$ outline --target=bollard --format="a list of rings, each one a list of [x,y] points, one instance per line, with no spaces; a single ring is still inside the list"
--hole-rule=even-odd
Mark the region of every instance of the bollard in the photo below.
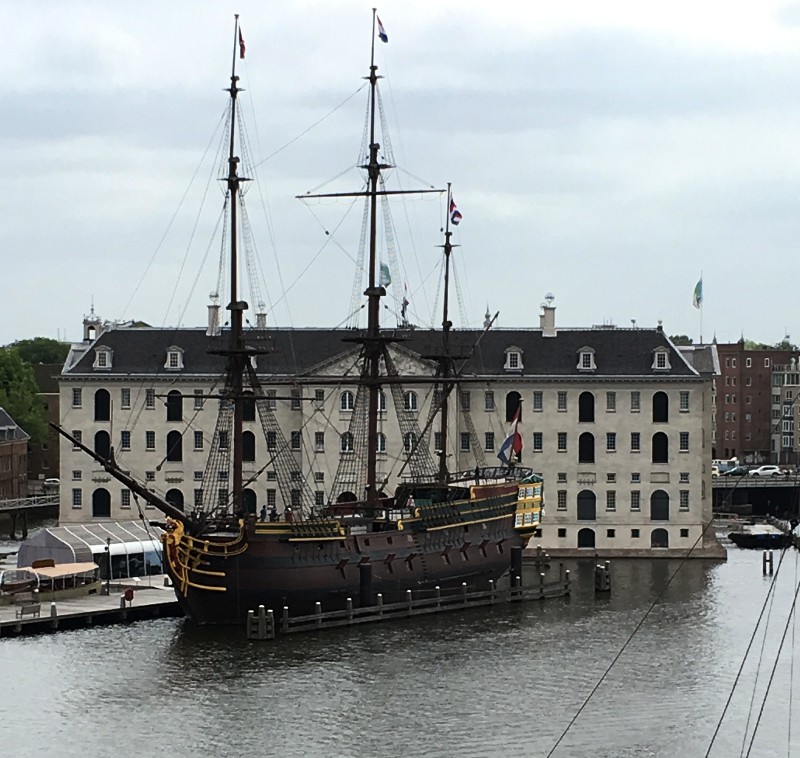
[[[539,578],[539,589],[540,599],[543,599],[545,596],[545,573],[540,571]]]
[[[266,638],[266,610],[264,604],[258,606],[257,623],[257,638],[262,640]]]
[[[353,620],[353,600],[349,596],[346,600],[346,604],[347,618],[351,624]]]
[[[316,627],[319,629],[322,625],[322,609],[321,602],[317,601],[315,604],[315,613],[317,617],[316,620]]]
[[[490,598],[491,605],[495,603],[495,584],[494,580],[489,580]]]
[[[607,561],[603,564],[597,564],[595,568],[595,590],[598,592],[609,592],[611,588],[610,562]]]
[[[412,591],[410,589],[406,591],[406,599],[408,607],[408,615],[412,615],[411,614],[413,608]]]
[[[253,630],[255,626],[255,615],[253,610],[249,610],[247,614],[247,618],[246,635],[248,640],[255,637]]]
[[[570,570],[565,570],[564,587],[564,591],[565,595],[570,595]]]
[[[57,618],[58,615],[57,610],[56,602],[52,601],[50,605],[50,617],[53,618]]]
[[[467,603],[467,584],[466,582],[462,582],[462,596],[464,605],[468,604]]]
[[[441,592],[440,587],[438,584],[435,588],[436,606],[437,608],[441,608]]]
[[[269,609],[267,612],[267,639],[275,639],[275,623],[273,610]]]
[[[383,597],[382,593],[378,593],[376,597],[376,603],[378,607],[378,615],[379,617],[383,615]]]
[[[284,606],[282,613],[282,631],[286,634],[289,630],[289,610],[288,606]]]

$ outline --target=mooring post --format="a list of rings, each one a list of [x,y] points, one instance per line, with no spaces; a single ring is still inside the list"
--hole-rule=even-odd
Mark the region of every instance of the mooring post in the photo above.
[[[595,568],[595,590],[599,592],[607,592],[611,590],[610,562],[608,560],[603,564],[597,564]]]
[[[436,607],[439,608],[441,607],[441,592],[440,587],[439,585],[435,586]]]
[[[316,624],[316,628],[321,628],[322,624],[322,609],[321,602],[317,601],[315,604]]]
[[[467,584],[466,582],[462,582],[462,596],[464,605],[468,604],[467,603]]]
[[[264,604],[258,606],[257,625],[257,631],[258,639],[263,640],[267,638],[267,629],[266,610]]]
[[[408,613],[410,616],[413,608],[412,590],[406,590],[406,598],[408,609]]]
[[[540,571],[539,578],[539,585],[540,599],[543,599],[545,596],[545,573]]]
[[[267,612],[267,639],[275,639],[275,622],[273,610],[269,609]]]
[[[359,564],[359,577],[360,581],[359,594],[359,603],[362,608],[373,606],[372,571],[372,565],[369,563]]]
[[[348,621],[352,623],[353,619],[353,600],[349,596],[346,600],[346,608]]]
[[[383,597],[382,593],[378,593],[376,597],[376,602],[378,609],[378,616],[383,616]]]
[[[249,610],[247,613],[246,636],[248,640],[254,638],[253,630],[255,625],[255,614],[253,610]]]
[[[490,596],[491,603],[494,604],[495,602],[495,584],[494,580],[489,580]]]
[[[282,622],[281,627],[283,632],[286,633],[289,631],[289,610],[288,606],[284,606],[282,612]]]
[[[516,584],[512,584],[512,587],[521,586],[522,568],[522,547],[516,546],[511,548],[511,576],[516,578]]]
[[[566,595],[570,594],[570,570],[566,570],[564,580],[564,594]]]

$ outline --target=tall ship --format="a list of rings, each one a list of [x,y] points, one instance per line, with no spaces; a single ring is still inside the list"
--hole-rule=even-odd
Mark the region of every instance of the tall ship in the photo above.
[[[104,456],[63,430],[59,431],[135,495],[165,514],[164,565],[185,614],[199,624],[243,624],[249,611],[261,605],[276,610],[287,607],[292,615],[309,612],[318,601],[327,610],[343,606],[349,597],[357,604],[371,604],[379,592],[387,602],[413,591],[481,583],[498,579],[508,572],[513,548],[524,548],[538,526],[542,508],[542,482],[531,469],[521,466],[516,423],[501,451],[503,465],[448,472],[448,409],[459,382],[459,356],[452,353],[448,295],[453,209],[449,186],[446,192],[448,213],[444,231],[444,290],[441,340],[430,359],[435,368],[434,376],[402,376],[393,357],[392,346],[402,341],[402,330],[381,328],[380,315],[386,293],[377,248],[378,203],[399,192],[387,190],[381,174],[392,165],[384,162],[376,133],[379,105],[375,39],[386,36],[373,11],[368,111],[362,166],[366,179],[362,191],[318,196],[364,197],[366,237],[366,328],[347,330],[346,338],[358,355],[349,427],[343,435],[339,467],[327,504],[314,503],[281,456],[291,446],[275,418],[275,395],[263,387],[254,365],[269,362],[269,353],[245,326],[248,304],[239,297],[241,226],[246,217],[239,151],[237,52],[245,54],[237,15],[229,92],[225,206],[229,214],[229,323],[215,352],[225,361],[225,373],[214,399],[219,409],[204,478],[204,498],[191,510],[173,502],[122,468],[111,447]],[[266,459],[255,475],[244,472],[248,441],[244,429],[261,427],[285,508],[281,519],[264,518],[246,491],[266,468]],[[392,492],[377,470],[382,436],[378,421],[386,411],[387,394],[396,403],[405,452],[403,477]],[[423,423],[402,410],[406,387],[415,383],[434,387],[429,413]],[[337,483],[348,482],[346,493]]]

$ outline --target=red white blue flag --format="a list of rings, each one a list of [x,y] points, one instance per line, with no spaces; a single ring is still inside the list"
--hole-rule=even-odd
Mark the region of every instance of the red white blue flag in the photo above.
[[[453,225],[458,225],[462,218],[462,214],[458,209],[454,200],[451,197],[450,204],[450,220]]]
[[[376,15],[378,30],[378,35],[382,42],[388,43],[388,36],[379,17]]]
[[[513,418],[511,428],[509,435],[503,443],[499,450],[497,457],[506,466],[509,462],[509,458],[508,454],[509,450],[514,454],[518,461],[521,457],[523,446],[522,436],[517,429],[521,419],[521,403],[517,409]]]
[[[241,29],[239,29],[238,36],[239,42],[239,46],[240,58],[244,60],[245,56],[246,48]]]

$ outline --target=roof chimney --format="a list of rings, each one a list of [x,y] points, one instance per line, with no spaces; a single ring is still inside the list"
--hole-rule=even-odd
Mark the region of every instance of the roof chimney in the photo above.
[[[542,312],[540,315],[540,325],[543,337],[556,337],[555,316],[555,306],[553,305],[554,297],[553,293],[548,293],[545,297],[545,302],[541,304]]]
[[[220,318],[219,316],[220,306],[218,302],[219,295],[215,292],[210,295],[212,303],[208,305],[208,327],[205,335],[212,337],[221,335]]]

